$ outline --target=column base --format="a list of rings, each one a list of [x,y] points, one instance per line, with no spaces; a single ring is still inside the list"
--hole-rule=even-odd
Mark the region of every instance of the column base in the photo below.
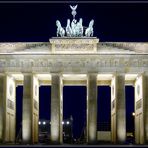
[[[118,140],[117,139],[116,144],[120,144],[120,145],[124,144],[128,144],[126,142],[126,138],[124,141],[120,141]]]
[[[30,141],[22,141],[21,144],[28,145],[32,145],[34,143]]]
[[[99,142],[97,141],[90,141],[86,143],[89,145],[95,145]]]
[[[54,141],[53,141],[49,143],[51,143],[51,145],[62,145],[62,143]]]

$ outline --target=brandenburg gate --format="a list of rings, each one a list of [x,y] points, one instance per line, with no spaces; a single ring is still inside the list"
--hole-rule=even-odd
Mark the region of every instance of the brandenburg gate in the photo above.
[[[59,33],[61,37],[54,37],[49,40],[49,42],[34,42],[0,43],[0,138],[1,142],[15,142],[16,116],[16,87],[19,85],[23,85],[23,100],[22,123],[22,139],[23,143],[38,143],[38,131],[39,109],[39,86],[48,84],[51,85],[51,140],[53,144],[62,144],[63,138],[62,119],[63,121],[63,86],[70,85],[83,85],[87,87],[87,98],[86,96],[87,104],[87,143],[92,144],[96,143],[97,139],[97,86],[102,85],[107,85],[111,87],[111,141],[114,143],[124,143],[126,139],[126,123],[125,90],[125,85],[131,85],[135,87],[135,139],[137,144],[143,144],[148,142],[148,63],[148,43],[112,42],[99,42],[98,38],[92,36],[89,29],[91,26],[86,29],[85,36],[68,36],[68,31],[66,36],[57,29],[57,34]],[[57,27],[59,27],[59,22],[57,22]]]

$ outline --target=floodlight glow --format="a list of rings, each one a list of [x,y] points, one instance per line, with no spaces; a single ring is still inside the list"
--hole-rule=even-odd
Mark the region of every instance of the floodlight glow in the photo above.
[[[70,124],[70,122],[68,121],[65,123]]]
[[[23,74],[19,73],[15,73],[17,74],[11,74],[12,76],[13,77],[17,80],[19,80],[23,81],[24,79],[24,78]]]
[[[66,79],[72,80],[79,79],[84,79],[84,81],[87,77],[87,75],[85,74],[63,74],[63,78]]]
[[[39,120],[38,124],[40,125],[41,123]]]
[[[47,123],[44,121],[43,124],[44,125]]]
[[[137,74],[125,74],[125,80],[136,80],[137,76],[139,75]]]
[[[63,78],[64,77],[76,76],[79,77],[86,77],[88,75],[84,74],[63,74]]]
[[[62,124],[64,124],[64,121],[62,121]]]
[[[98,74],[97,76],[97,80],[111,80],[113,75],[114,74]]]
[[[37,76],[39,80],[51,80],[51,75],[49,74],[36,74],[36,76]]]

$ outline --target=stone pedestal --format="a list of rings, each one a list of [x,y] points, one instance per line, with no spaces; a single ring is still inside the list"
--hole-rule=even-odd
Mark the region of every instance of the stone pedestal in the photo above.
[[[87,89],[87,140],[88,144],[95,144],[97,141],[97,74],[88,74]]]
[[[125,98],[125,76],[121,74],[120,75],[118,74],[113,77],[111,84],[111,136],[112,142],[117,143],[124,143],[126,139],[126,115]]]
[[[95,37],[85,38],[87,37],[79,38],[80,37],[75,38],[71,38],[63,37],[64,38],[59,37],[55,37],[51,39],[50,40],[52,53],[65,54],[81,54],[92,53],[96,53],[97,51],[97,44],[99,41],[100,40]]]
[[[63,140],[63,135],[62,124],[63,114],[62,116],[63,112],[63,108],[62,105],[63,107],[62,91],[63,93],[62,89],[63,85],[62,87],[62,81],[60,77],[60,74],[56,73],[55,73],[53,74],[52,75],[52,80],[51,78],[52,83],[51,88],[51,140],[53,144],[61,144]]]

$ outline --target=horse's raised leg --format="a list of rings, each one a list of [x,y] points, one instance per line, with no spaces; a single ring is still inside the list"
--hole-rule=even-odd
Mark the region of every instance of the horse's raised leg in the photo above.
[[[93,37],[93,32],[92,30],[91,36]]]

